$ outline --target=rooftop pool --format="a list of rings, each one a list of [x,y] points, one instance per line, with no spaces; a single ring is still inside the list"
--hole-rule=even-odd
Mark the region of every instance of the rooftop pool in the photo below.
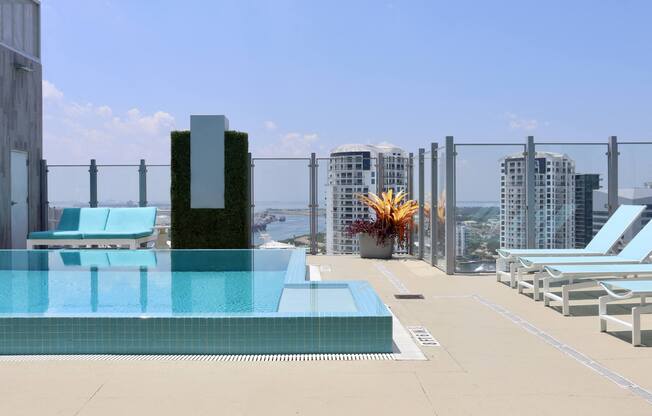
[[[0,250],[0,354],[242,354],[371,353],[392,352],[392,322],[390,313],[366,281],[307,282],[305,252],[301,250],[88,250]]]

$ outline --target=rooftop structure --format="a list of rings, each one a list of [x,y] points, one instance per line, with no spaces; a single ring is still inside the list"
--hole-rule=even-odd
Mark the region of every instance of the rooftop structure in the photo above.
[[[5,196],[0,198],[0,248],[25,248],[27,232],[47,227],[47,218],[43,218],[40,211],[41,203],[42,115],[42,71],[40,59],[40,2],[28,0],[2,0],[0,4],[0,195]]]

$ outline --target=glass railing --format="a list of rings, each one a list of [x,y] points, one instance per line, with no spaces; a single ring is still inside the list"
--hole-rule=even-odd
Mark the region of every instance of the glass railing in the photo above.
[[[358,239],[347,234],[347,226],[357,219],[371,219],[374,215],[358,200],[357,195],[390,189],[407,191],[419,204],[407,247],[396,250],[396,254],[421,258],[448,273],[493,272],[497,248],[583,248],[620,204],[642,204],[648,207],[642,218],[641,224],[652,218],[652,166],[647,159],[652,152],[652,141],[618,141],[614,138],[576,143],[529,140],[488,142],[455,140],[450,137],[444,142],[425,147],[409,156],[375,154],[329,157],[310,155],[304,158],[252,158],[252,247],[301,247],[313,254],[358,254]],[[50,229],[57,224],[62,207],[101,206],[158,206],[160,214],[156,225],[168,231],[170,223],[170,165],[129,165],[48,165],[48,216]]]
[[[440,146],[437,151],[436,169],[437,179],[437,193],[433,195],[433,199],[432,206],[436,207],[435,222],[433,225],[433,229],[436,252],[435,253],[435,261],[434,265],[445,271],[447,270],[447,248],[446,235],[447,207],[447,151],[446,146]]]
[[[98,206],[107,207],[137,207],[140,205],[139,180],[139,165],[97,165],[97,202]]]
[[[607,212],[607,190],[601,187],[608,183],[608,147],[606,143],[576,143],[572,144],[560,143],[536,143],[537,156],[536,187],[537,191],[535,204],[536,208],[535,248],[584,248],[603,224],[594,224],[593,220],[594,212],[599,211]]]
[[[47,188],[48,202],[47,207],[48,229],[56,228],[62,213],[62,209],[68,207],[123,207],[154,206],[158,208],[156,224],[160,236],[156,244],[156,248],[168,248],[170,239],[171,208],[170,197],[170,165],[122,165],[96,164],[92,162],[87,165],[63,165],[55,164],[47,166]]]
[[[269,248],[282,247],[309,247],[311,232],[310,197],[311,193],[310,180],[310,158],[253,158],[253,201],[252,246],[257,247]]]
[[[455,177],[456,192],[455,215],[455,247],[456,271],[460,273],[494,271],[496,249],[525,246],[525,230],[526,216],[525,185],[522,179],[525,175],[525,146],[521,144],[507,145],[489,143],[477,144],[456,144]],[[510,224],[510,227],[501,227],[501,223]]]
[[[54,229],[58,223],[63,208],[72,207],[80,207],[89,206],[90,202],[90,190],[89,165],[50,165],[47,169],[48,198],[49,202],[47,214],[48,222],[48,229]]]
[[[640,228],[652,219],[652,163],[650,163],[650,155],[652,155],[652,141],[640,141],[636,142],[632,141],[624,141],[618,145],[619,156],[618,159],[618,204],[644,205],[648,207],[642,216],[641,220],[630,232],[630,234],[637,232]],[[603,209],[599,211],[596,215],[595,223],[602,223],[606,217]],[[606,198],[604,193],[601,194],[597,206],[604,206],[603,199]]]

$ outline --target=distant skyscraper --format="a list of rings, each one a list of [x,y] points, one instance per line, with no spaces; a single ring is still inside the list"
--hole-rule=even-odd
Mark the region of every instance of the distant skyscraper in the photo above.
[[[338,147],[331,152],[329,166],[329,177],[327,195],[327,214],[326,245],[328,254],[341,254],[354,253],[359,250],[357,238],[347,236],[346,231],[346,226],[359,219],[370,219],[372,214],[368,208],[358,200],[357,195],[372,192],[377,192],[377,180],[376,176],[378,155],[383,153],[384,184],[382,190],[407,191],[407,154],[400,148],[388,145],[374,145],[351,144]]]
[[[593,191],[600,188],[600,174],[575,174],[575,248],[584,248],[591,240],[593,236]]]
[[[458,223],[456,226],[456,256],[461,257],[466,255],[467,231],[467,225]]]
[[[620,188],[618,191],[618,204],[637,205],[645,205],[646,208],[638,221],[624,236],[624,242],[628,241],[646,224],[652,219],[652,183],[648,182],[641,187],[631,188]],[[608,218],[608,193],[606,189],[593,190],[593,236],[597,233],[606,222]]]
[[[570,248],[574,246],[575,227],[574,208],[575,186],[575,162],[566,155],[547,152],[537,152],[535,156],[535,232],[535,248]],[[521,153],[505,157],[501,161],[501,186],[500,239],[501,247],[514,248],[527,248],[526,230],[526,208],[527,204],[525,188],[526,176],[525,158]]]

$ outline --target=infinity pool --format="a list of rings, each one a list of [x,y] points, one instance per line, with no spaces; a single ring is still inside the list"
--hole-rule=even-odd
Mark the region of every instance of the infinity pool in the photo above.
[[[310,282],[306,280],[305,252],[298,250],[43,250],[25,251],[0,251],[0,354],[80,354],[84,353],[179,354],[354,353],[391,352],[391,315],[370,286],[362,281],[332,282]]]

